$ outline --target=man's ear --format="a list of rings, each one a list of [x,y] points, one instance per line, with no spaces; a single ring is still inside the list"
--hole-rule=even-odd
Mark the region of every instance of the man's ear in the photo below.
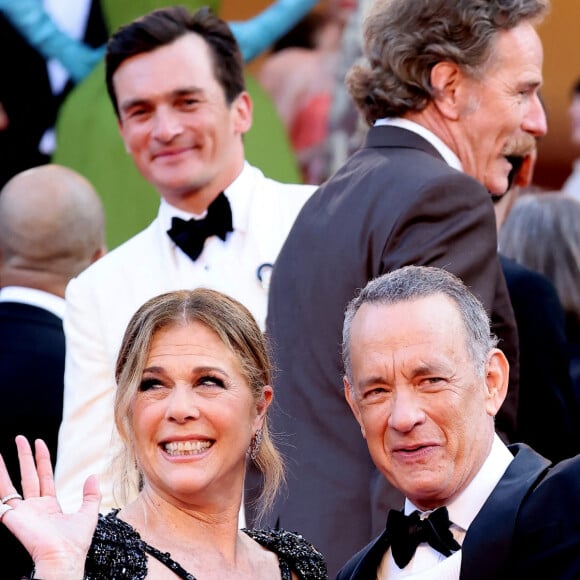
[[[361,429],[362,436],[366,439],[365,429],[364,428],[361,415],[356,400],[355,400],[353,388],[350,383],[346,375],[344,375],[343,378],[344,391],[345,397]]]
[[[455,63],[447,61],[443,61],[436,64],[431,71],[431,84],[434,89],[435,93],[433,101],[435,105],[444,117],[453,120],[457,120],[461,113],[465,97],[466,97],[464,87],[466,79],[458,65]]]
[[[234,99],[231,105],[231,111],[233,116],[234,128],[236,132],[243,135],[251,128],[253,115],[253,104],[251,98],[247,92],[244,91]]]
[[[488,355],[485,372],[486,394],[486,409],[488,414],[495,417],[497,414],[507,394],[509,373],[509,364],[503,352],[498,349],[492,349]]]

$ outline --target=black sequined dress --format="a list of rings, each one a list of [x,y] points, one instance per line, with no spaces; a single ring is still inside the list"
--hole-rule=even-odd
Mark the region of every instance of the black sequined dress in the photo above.
[[[85,568],[85,580],[141,580],[147,577],[147,555],[154,557],[174,572],[179,579],[196,580],[194,576],[185,570],[166,553],[160,551],[143,541],[137,531],[125,522],[117,518],[118,510],[114,510],[106,516],[100,515],[91,546],[87,556]],[[321,554],[300,535],[282,530],[244,530],[250,537],[278,556],[282,580],[291,580],[291,572],[295,573],[301,580],[324,580],[328,579],[325,562]]]

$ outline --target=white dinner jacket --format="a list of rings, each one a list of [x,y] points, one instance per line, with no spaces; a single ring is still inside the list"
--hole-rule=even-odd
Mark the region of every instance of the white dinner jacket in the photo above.
[[[67,349],[63,417],[60,432],[55,476],[57,493],[64,511],[75,511],[81,503],[84,480],[92,473],[99,474],[102,496],[101,511],[105,512],[118,505],[113,496],[112,476],[108,471],[112,457],[117,452],[119,444],[113,420],[114,382],[114,365],[125,328],[132,315],[145,301],[161,293],[186,287],[196,287],[196,280],[183,282],[177,267],[176,252],[180,252],[170,239],[157,217],[147,228],[102,258],[69,283],[66,293],[67,303],[64,322]],[[263,328],[267,306],[267,288],[263,288],[257,276],[258,266],[267,263],[273,264],[301,207],[316,188],[312,186],[282,184],[265,177],[262,172],[246,163],[243,174],[247,199],[248,221],[239,261],[239,274],[229,281],[229,287],[215,287],[246,304]],[[243,298],[252,293],[253,305]]]

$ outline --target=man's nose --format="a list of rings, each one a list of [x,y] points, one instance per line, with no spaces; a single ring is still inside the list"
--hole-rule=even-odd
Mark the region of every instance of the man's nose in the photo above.
[[[545,109],[538,94],[534,94],[529,103],[528,110],[524,118],[523,129],[537,138],[542,137],[547,134],[548,129]]]
[[[155,113],[153,130],[152,133],[155,138],[162,142],[168,142],[181,133],[183,129],[179,115],[176,111],[174,111],[169,107],[160,107]]]
[[[389,419],[389,426],[397,431],[404,433],[410,432],[415,427],[425,421],[425,414],[420,403],[419,399],[413,388],[396,388],[393,395]]]

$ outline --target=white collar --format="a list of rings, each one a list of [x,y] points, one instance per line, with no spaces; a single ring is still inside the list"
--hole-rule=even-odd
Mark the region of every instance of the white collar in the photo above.
[[[0,302],[14,302],[34,306],[45,309],[61,319],[63,318],[65,309],[65,300],[59,296],[40,290],[32,288],[17,286],[8,286],[0,289]]]
[[[471,524],[505,472],[514,457],[495,433],[489,454],[478,472],[468,485],[454,500],[447,505],[450,520],[456,525],[466,531]],[[405,503],[405,515],[419,509],[406,498]]]
[[[225,196],[228,198],[232,211],[233,226],[234,230],[246,231],[248,222],[248,217],[249,206],[248,201],[249,191],[253,191],[251,184],[255,178],[254,172],[252,166],[246,161],[241,172],[238,176],[224,191]],[[172,227],[172,217],[178,217],[185,220],[193,219],[201,219],[206,216],[207,210],[199,215],[188,212],[175,207],[162,198],[158,215],[158,219],[164,232],[168,230]]]
[[[419,135],[429,142],[438,152],[443,158],[449,166],[459,171],[463,171],[462,164],[458,157],[438,136],[428,129],[418,123],[402,118],[385,118],[375,121],[374,126],[393,126],[402,128],[413,132]]]

